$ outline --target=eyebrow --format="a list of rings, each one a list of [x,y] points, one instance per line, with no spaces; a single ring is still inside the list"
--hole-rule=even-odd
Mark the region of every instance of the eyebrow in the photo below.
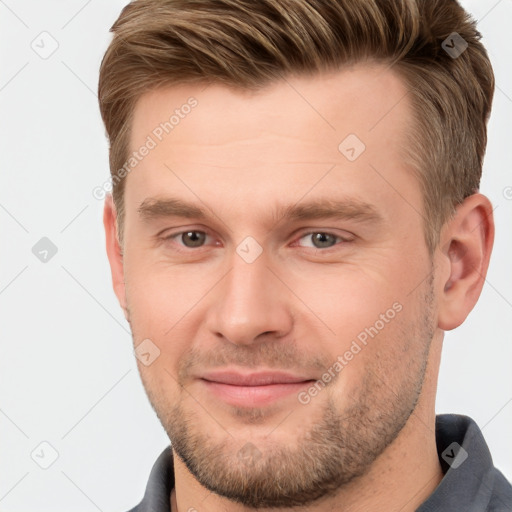
[[[316,199],[312,201],[293,205],[283,208],[279,208],[275,216],[278,220],[299,221],[325,219],[354,220],[360,222],[376,223],[383,221],[383,218],[371,204],[357,199],[348,198],[339,200],[327,199]]]
[[[293,222],[309,220],[329,219],[350,220],[367,223],[379,223],[383,221],[382,215],[370,204],[359,199],[349,198],[337,200],[326,198],[320,198],[307,202],[287,206],[279,205],[274,211],[272,216],[274,223],[285,221]],[[205,220],[209,217],[207,210],[201,207],[177,198],[147,198],[140,205],[137,210],[141,218],[146,221],[162,218],[173,217],[180,217],[192,219]]]
[[[169,217],[183,217],[188,218],[207,219],[206,211],[199,207],[181,200],[172,198],[161,199],[157,198],[146,198],[140,205],[137,210],[142,219],[147,220]]]

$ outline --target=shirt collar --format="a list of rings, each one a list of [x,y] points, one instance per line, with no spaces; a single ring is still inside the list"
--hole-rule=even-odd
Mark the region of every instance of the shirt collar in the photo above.
[[[129,512],[170,512],[170,494],[175,485],[172,449],[169,445],[160,455],[152,468],[149,479],[143,499],[139,505]]]
[[[417,512],[434,512],[461,510],[468,512],[478,512],[494,510],[512,510],[512,488],[501,473],[494,467],[491,455],[480,429],[472,419],[462,415],[446,414],[436,416],[436,440],[438,455],[445,476],[430,497],[418,508]]]

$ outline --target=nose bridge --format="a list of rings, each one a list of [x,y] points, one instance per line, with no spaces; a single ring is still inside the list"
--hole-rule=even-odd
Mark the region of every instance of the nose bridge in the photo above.
[[[235,344],[250,344],[262,333],[273,333],[278,336],[283,335],[291,326],[291,318],[285,302],[285,297],[279,296],[277,283],[273,274],[267,267],[266,257],[260,256],[253,260],[244,258],[243,254],[233,254],[231,268],[222,281],[222,285],[218,287],[212,304],[208,322],[210,331],[225,338]]]

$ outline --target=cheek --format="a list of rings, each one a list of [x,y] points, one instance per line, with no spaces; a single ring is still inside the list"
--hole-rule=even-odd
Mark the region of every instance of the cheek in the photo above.
[[[131,315],[132,329],[151,331],[152,335],[160,339],[166,338],[172,333],[183,318],[190,314],[206,295],[214,282],[211,271],[207,272],[206,268],[199,265],[187,266],[178,266],[143,255],[125,260],[125,272],[126,296]]]
[[[302,269],[294,275],[289,275],[287,279],[296,295],[307,307],[304,311],[303,320],[315,315],[323,322],[327,336],[331,335],[338,343],[338,349],[342,350],[348,342],[376,324],[380,330],[395,318],[397,311],[404,300],[404,294],[401,285],[394,279],[388,269],[369,271],[355,265],[340,265],[329,269]]]
[[[414,277],[422,273],[417,269],[407,269],[408,275],[400,270],[406,263],[394,260],[388,264],[360,266],[352,265],[333,267],[329,271],[323,270],[321,276],[309,275],[305,268],[288,278],[294,285],[293,290],[309,309],[302,308],[301,320],[301,330],[306,333],[305,339],[316,337],[322,340],[322,345],[317,346],[330,358],[331,373],[343,375],[337,388],[340,394],[357,396],[357,388],[369,372],[377,373],[396,384],[400,378],[396,366],[418,356],[423,342],[417,338],[422,337],[422,326],[424,311],[423,287],[414,282]],[[413,347],[418,339],[417,350]],[[322,321],[316,321],[315,316]]]
[[[142,378],[147,385],[147,389],[164,389],[177,391],[177,375],[179,362],[188,354],[195,340],[199,339],[198,331],[201,327],[201,321],[205,316],[205,297],[215,283],[213,272],[200,271],[199,266],[179,267],[156,261],[141,261],[139,265],[135,260],[127,260],[125,264],[126,296],[130,314],[130,323],[135,346],[147,339],[156,344],[160,353],[158,359],[149,367],[139,364],[139,369]]]

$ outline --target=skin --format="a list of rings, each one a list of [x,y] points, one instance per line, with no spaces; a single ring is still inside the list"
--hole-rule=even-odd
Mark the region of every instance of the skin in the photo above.
[[[390,70],[374,65],[363,65],[331,74],[291,78],[252,93],[214,85],[174,86],[142,95],[135,108],[131,138],[132,150],[140,147],[155,128],[192,95],[199,103],[126,177],[124,247],[119,247],[115,208],[110,197],[105,201],[104,222],[114,289],[132,329],[135,347],[147,338],[160,348],[160,356],[150,365],[137,364],[149,398],[174,447],[175,489],[171,497],[172,510],[223,511],[267,510],[350,511],[382,510],[412,512],[434,491],[442,478],[435,442],[435,397],[443,334],[461,324],[477,302],[486,276],[494,235],[492,205],[481,193],[468,197],[442,229],[439,246],[431,257],[424,241],[423,203],[419,184],[401,154],[412,117],[404,83]],[[359,335],[396,304],[402,309],[306,404],[300,402],[296,392],[258,406],[226,403],[200,378],[208,370],[229,368],[244,372],[279,368],[311,380],[305,391],[350,348]],[[317,201],[321,204],[350,199],[368,204],[380,219],[332,218],[286,219],[277,208]],[[205,209],[207,217],[143,216],[137,210],[150,199],[172,197]],[[358,135],[367,149],[352,163],[337,148],[350,132]],[[263,251],[252,263],[245,262],[236,249],[250,235]],[[200,234],[180,236],[193,230],[207,233],[203,246]],[[313,233],[327,233],[319,245]],[[199,246],[185,246],[199,237]]]

